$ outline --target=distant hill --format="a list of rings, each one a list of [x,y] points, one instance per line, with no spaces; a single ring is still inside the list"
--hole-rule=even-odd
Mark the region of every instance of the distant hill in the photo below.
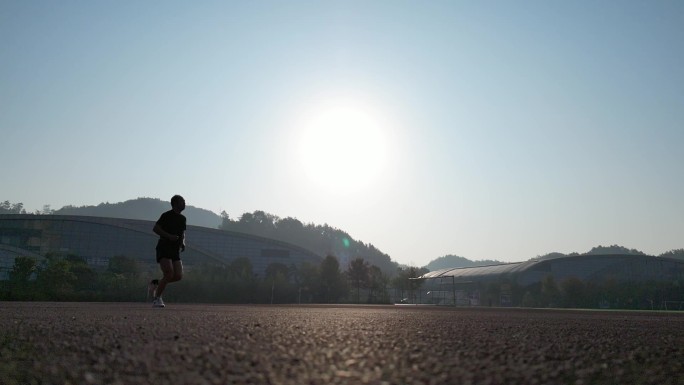
[[[337,257],[341,270],[346,270],[350,262],[356,258],[361,258],[370,264],[379,267],[383,273],[391,276],[395,274],[399,265],[391,260],[390,256],[377,249],[371,244],[367,244],[354,238],[344,231],[325,224],[321,225],[310,223],[303,223],[297,219],[291,217],[283,218],[258,210],[251,213],[245,213],[235,220],[230,219],[227,215],[223,217],[223,222],[219,229],[247,233],[273,239],[280,240],[300,246],[321,256],[330,255]]]
[[[139,198],[118,203],[102,203],[96,206],[66,206],[52,212],[52,214],[59,215],[77,215],[122,218],[156,221],[162,213],[171,209],[170,203],[156,198]],[[188,205],[183,213],[187,217],[189,225],[193,225],[212,228],[218,228],[222,220],[220,216],[208,210],[194,207]]]
[[[574,252],[567,254],[557,252],[553,252],[533,258],[531,260],[545,260],[565,257],[569,256],[586,255],[608,255],[612,254],[621,255],[646,255],[645,253],[636,249],[631,249],[618,245],[605,246],[599,245],[584,253],[580,253]],[[463,257],[452,255],[446,255],[432,261],[424,267],[432,271],[448,268],[471,267],[505,263],[495,260],[490,260],[472,261]],[[684,249],[677,249],[661,254],[660,257],[665,257],[684,260]]]
[[[617,245],[607,246],[603,246],[599,245],[599,246],[593,248],[588,252],[583,255],[589,255],[604,254],[602,255],[610,254],[633,255],[647,255],[641,251],[634,249],[629,249],[625,247]]]
[[[663,257],[677,259],[684,260],[684,249],[676,249],[669,251],[662,254],[658,257]]]
[[[184,212],[190,225],[241,232],[280,239],[308,249],[322,255],[330,253],[339,257],[343,270],[351,259],[359,256],[381,268],[388,275],[393,275],[399,265],[390,258],[372,245],[357,241],[344,231],[327,225],[304,224],[294,218],[282,218],[259,211],[244,214],[237,220],[232,220],[205,209],[188,206]],[[36,211],[37,214],[76,215],[123,218],[156,221],[163,212],[170,209],[170,203],[156,198],[139,198],[117,203],[102,203],[96,206],[67,206],[54,210]],[[455,255],[446,255],[429,262],[424,268],[432,271],[448,268],[470,267],[505,263],[497,260],[484,260],[474,261]],[[617,245],[607,246],[598,245],[582,255],[610,254],[645,255],[642,251]],[[0,203],[0,214],[27,214],[22,203],[13,203],[5,201]],[[553,252],[531,259],[540,260],[580,255],[577,251],[567,254]],[[658,256],[684,260],[684,249],[674,249]]]
[[[432,261],[424,267],[431,271],[433,271],[448,268],[452,268],[469,267],[491,265],[504,263],[504,262],[493,260],[485,260],[473,261],[463,257],[452,255],[445,255],[447,256],[440,257]]]
[[[535,260],[543,260],[559,258],[570,256],[587,255],[647,255],[641,251],[634,249],[629,249],[625,247],[619,245],[605,246],[600,245],[595,247],[594,247],[589,251],[584,253],[580,253],[574,252],[567,254],[557,252],[553,252],[540,256],[531,259]]]
[[[533,258],[531,259],[536,260],[545,260],[559,258],[566,257],[572,255],[580,255],[577,253],[572,253],[567,255],[562,253],[556,252],[552,252],[547,254]]]

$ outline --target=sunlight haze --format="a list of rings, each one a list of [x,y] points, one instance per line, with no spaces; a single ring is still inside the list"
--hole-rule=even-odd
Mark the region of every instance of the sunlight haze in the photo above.
[[[552,252],[585,252],[598,245],[620,245],[654,255],[684,246],[684,1],[522,1],[321,1],[234,1],[164,2],[16,1],[0,0],[0,160],[5,169],[0,188],[0,201],[22,202],[27,211],[114,202],[143,197],[167,199],[181,193],[189,205],[236,217],[255,210],[339,228],[361,242],[370,243],[399,263],[420,266],[449,253],[475,260],[521,261]]]

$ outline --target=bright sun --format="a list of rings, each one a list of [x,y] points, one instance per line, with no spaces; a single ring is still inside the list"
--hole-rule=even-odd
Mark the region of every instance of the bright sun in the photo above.
[[[309,180],[330,192],[347,193],[360,191],[380,176],[387,163],[387,141],[382,121],[377,114],[362,106],[347,102],[338,102],[317,106],[303,122],[299,146],[300,165]]]

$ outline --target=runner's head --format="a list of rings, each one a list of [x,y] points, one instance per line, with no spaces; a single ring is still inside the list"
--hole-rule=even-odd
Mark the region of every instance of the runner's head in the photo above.
[[[185,209],[185,201],[183,197],[179,195],[174,195],[171,199],[171,205],[173,209],[180,213],[182,211]]]

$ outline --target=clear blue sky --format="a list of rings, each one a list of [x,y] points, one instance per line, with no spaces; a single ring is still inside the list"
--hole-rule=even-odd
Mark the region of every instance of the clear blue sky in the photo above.
[[[4,168],[0,199],[23,203],[28,210],[121,201],[141,197],[167,198],[180,192],[189,204],[236,217],[255,210],[344,229],[357,240],[372,244],[399,262],[421,266],[442,255],[454,254],[473,259],[519,261],[550,252],[584,252],[597,245],[618,244],[656,255],[684,245],[684,2],[678,1],[466,1],[14,1],[0,0],[0,161]]]

